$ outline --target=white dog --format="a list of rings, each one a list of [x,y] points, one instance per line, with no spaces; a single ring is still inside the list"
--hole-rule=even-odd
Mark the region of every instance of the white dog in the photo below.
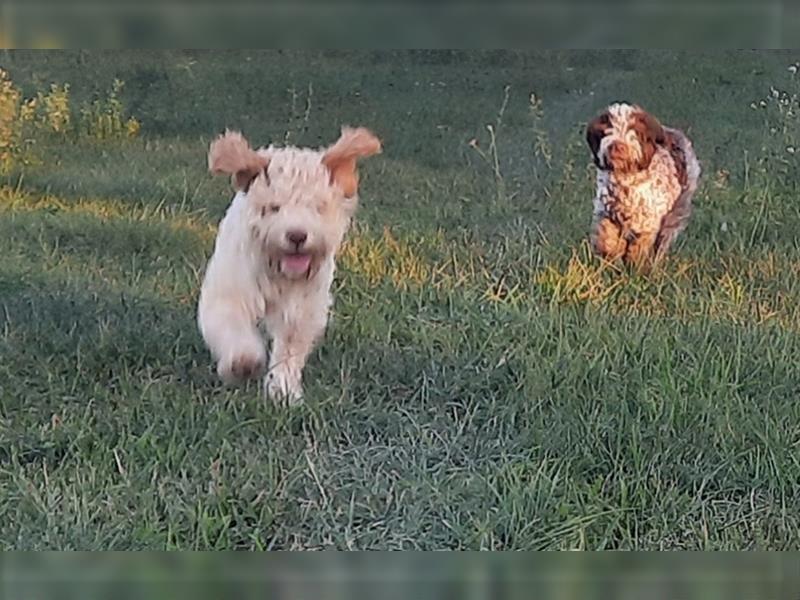
[[[290,147],[253,150],[240,133],[227,131],[210,145],[208,160],[210,172],[230,174],[236,194],[219,227],[214,252],[208,263],[198,305],[198,325],[205,341],[217,362],[217,372],[226,382],[260,376],[267,365],[265,346],[259,327],[263,325],[273,342],[265,384],[266,393],[275,400],[285,399],[293,405],[302,401],[302,373],[307,357],[324,332],[332,299],[330,293],[335,267],[335,257],[357,205],[357,159],[381,152],[381,143],[368,129],[343,128],[341,136],[331,147],[318,150]]]

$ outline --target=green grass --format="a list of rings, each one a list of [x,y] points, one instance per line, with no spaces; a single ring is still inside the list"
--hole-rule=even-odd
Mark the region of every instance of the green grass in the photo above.
[[[53,82],[70,83],[75,103],[109,87],[114,76],[126,81],[122,101],[142,123],[141,137],[131,141],[42,143],[41,163],[6,176],[0,207],[0,545],[7,549],[304,549],[309,548],[456,549],[792,549],[800,544],[800,212],[795,179],[759,159],[771,146],[762,116],[749,105],[787,82],[791,55],[768,53],[551,52],[547,53],[56,53],[8,53],[4,66],[29,96]],[[296,410],[280,409],[260,397],[257,383],[237,388],[219,384],[195,324],[195,298],[217,224],[230,198],[226,182],[205,173],[206,143],[224,127],[242,128],[255,143],[283,142],[317,145],[333,140],[341,123],[365,124],[383,136],[386,151],[362,166],[361,211],[340,260],[333,320],[306,370],[307,405]],[[616,270],[592,258],[585,241],[594,183],[580,123],[618,97],[636,100],[673,125],[689,128],[706,172],[692,223],[665,269],[647,276]],[[537,129],[546,134],[552,164],[534,153]],[[495,126],[499,171],[494,172],[486,124]],[[543,100],[543,116],[537,123],[530,110],[530,92]],[[509,101],[497,126],[507,84]],[[468,144],[474,138],[489,161]]]

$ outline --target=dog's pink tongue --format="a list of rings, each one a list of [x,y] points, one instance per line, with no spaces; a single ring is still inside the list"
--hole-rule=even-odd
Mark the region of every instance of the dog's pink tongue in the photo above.
[[[303,274],[308,270],[311,260],[311,256],[307,254],[291,254],[289,255],[284,255],[282,261],[282,267],[284,272],[291,274]]]

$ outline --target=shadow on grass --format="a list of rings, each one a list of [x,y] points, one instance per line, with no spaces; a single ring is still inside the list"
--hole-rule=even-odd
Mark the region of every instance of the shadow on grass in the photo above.
[[[2,295],[2,341],[4,352],[3,370],[14,378],[27,379],[32,386],[47,385],[39,375],[44,372],[76,380],[76,385],[83,386],[90,383],[112,385],[122,374],[147,373],[149,377],[172,377],[180,380],[207,379],[207,370],[199,358],[204,354],[192,312],[171,305],[162,300],[115,291],[77,281],[64,281],[56,275],[33,275],[10,271],[0,271],[0,291]]]

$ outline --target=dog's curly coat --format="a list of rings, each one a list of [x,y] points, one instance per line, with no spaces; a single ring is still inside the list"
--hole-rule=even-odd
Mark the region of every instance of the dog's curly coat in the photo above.
[[[662,126],[654,117],[635,104],[616,103],[587,125],[586,138],[597,167],[597,192],[594,203],[591,239],[594,250],[608,260],[623,258],[626,262],[637,263],[665,256],[676,237],[686,228],[692,209],[692,201],[700,174],[700,167],[691,143],[682,131]]]
[[[208,165],[211,172],[230,174],[236,194],[220,225],[213,254],[206,269],[198,306],[198,324],[205,341],[217,362],[217,373],[227,381],[259,376],[268,367],[264,388],[271,397],[296,403],[302,400],[302,372],[308,355],[324,332],[331,303],[330,288],[334,277],[335,257],[357,205],[357,159],[381,152],[381,143],[368,129],[343,128],[341,138],[330,147],[318,150],[290,147],[253,150],[240,133],[227,131],[209,146]],[[264,343],[259,327],[263,325],[273,342],[268,366]]]

